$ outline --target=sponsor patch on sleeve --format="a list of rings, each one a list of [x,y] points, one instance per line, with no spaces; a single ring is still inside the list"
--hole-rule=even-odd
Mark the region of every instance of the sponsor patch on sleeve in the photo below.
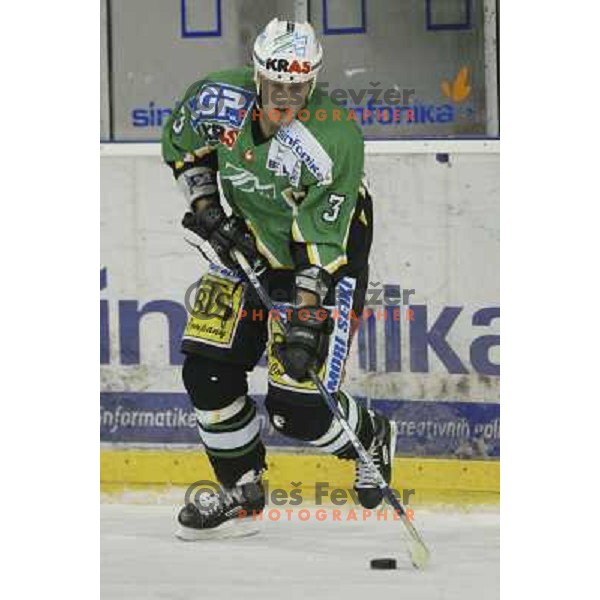
[[[231,129],[241,129],[245,116],[253,101],[255,96],[253,92],[231,85],[214,82],[206,82],[197,93],[187,101],[190,112],[192,125],[197,129],[199,124],[207,121],[220,123]]]

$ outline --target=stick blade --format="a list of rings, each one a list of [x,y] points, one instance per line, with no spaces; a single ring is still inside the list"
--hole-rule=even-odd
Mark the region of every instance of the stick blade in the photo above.
[[[409,519],[405,517],[402,519],[407,535],[407,542],[410,559],[414,567],[421,570],[427,566],[430,558],[430,552],[416,529]]]
[[[423,544],[416,541],[413,541],[410,546],[409,552],[411,561],[413,565],[416,569],[423,570],[429,564],[430,554],[428,550]]]

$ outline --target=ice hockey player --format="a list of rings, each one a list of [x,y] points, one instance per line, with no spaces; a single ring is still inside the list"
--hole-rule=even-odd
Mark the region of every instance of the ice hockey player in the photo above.
[[[373,222],[371,198],[363,182],[364,141],[359,127],[349,114],[315,86],[323,58],[322,48],[311,25],[273,19],[256,39],[253,49],[253,66],[211,73],[190,87],[163,130],[162,153],[189,205],[182,224],[203,238],[220,258],[200,280],[198,297],[183,336],[183,382],[195,409],[200,437],[223,492],[199,502],[190,502],[180,511],[178,536],[187,539],[244,535],[238,513],[263,510],[265,501],[261,478],[266,465],[256,406],[248,394],[247,377],[267,348],[269,383],[265,405],[274,429],[285,436],[304,441],[341,459],[356,460],[355,490],[363,507],[374,508],[382,499],[371,473],[358,462],[355,450],[307,376],[307,369],[313,365],[330,391],[334,392],[349,422],[389,482],[395,445],[395,425],[383,416],[366,409],[340,389],[348,352],[358,321],[350,316],[363,314]],[[230,252],[235,247],[253,264],[263,261],[267,268],[261,278],[274,301],[284,308],[289,328],[285,339],[275,334],[272,321],[242,279]],[[217,177],[231,214],[226,211],[219,191]]]

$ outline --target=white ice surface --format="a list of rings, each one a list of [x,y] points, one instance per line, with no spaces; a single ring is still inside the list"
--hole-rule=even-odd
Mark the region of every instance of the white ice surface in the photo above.
[[[174,537],[176,506],[103,504],[101,508],[101,587],[103,600],[166,599],[172,600],[229,599],[294,600],[298,599],[385,600],[490,600],[499,598],[499,514],[494,510],[468,513],[416,510],[415,524],[432,550],[432,560],[426,572],[415,571],[408,561],[404,547],[400,522],[352,521],[333,522],[330,516],[326,521],[316,521],[313,513],[308,521],[301,522],[295,513],[291,521],[266,521],[261,524],[261,533],[252,537],[217,541],[183,542]],[[395,557],[399,568],[393,571],[369,570],[369,560],[376,557]]]

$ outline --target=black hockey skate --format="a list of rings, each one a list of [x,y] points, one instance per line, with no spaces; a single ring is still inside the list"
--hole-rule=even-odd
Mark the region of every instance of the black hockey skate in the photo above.
[[[392,475],[392,466],[396,443],[397,426],[395,422],[373,412],[369,411],[373,420],[374,434],[374,439],[368,452],[387,483],[390,483]],[[357,493],[359,502],[364,508],[372,509],[378,506],[383,498],[382,493],[376,482],[376,476],[364,463],[357,458],[355,469],[355,481],[354,488]]]
[[[219,492],[207,492],[194,502],[186,504],[178,514],[178,528],[175,534],[178,538],[189,541],[249,536],[259,532],[258,522],[256,518],[262,511],[265,505],[265,499],[264,490],[260,478],[254,478],[247,482],[242,483],[243,479],[248,479],[245,475],[234,488],[228,489],[221,488]]]

